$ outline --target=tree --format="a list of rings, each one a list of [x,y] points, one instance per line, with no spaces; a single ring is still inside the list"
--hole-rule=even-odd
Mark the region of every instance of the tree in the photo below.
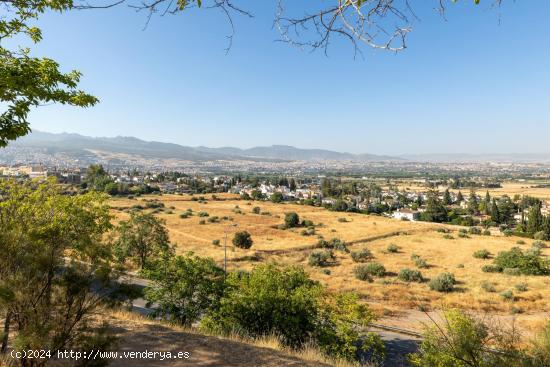
[[[485,199],[483,203],[483,211],[485,215],[490,215],[491,213],[491,203],[492,205],[491,197],[489,193],[489,191],[487,191],[486,194]]]
[[[290,191],[294,192],[295,190],[296,192],[297,186],[294,178],[291,178],[289,183],[289,187]]]
[[[73,0],[58,0],[54,1],[38,0],[36,1],[7,1],[3,3],[5,14],[0,21],[0,39],[4,41],[0,47],[0,78],[2,87],[0,89],[0,101],[4,105],[5,111],[0,114],[0,147],[4,147],[11,141],[30,132],[28,116],[32,108],[43,104],[54,103],[66,104],[82,107],[94,106],[98,101],[96,98],[77,89],[81,74],[77,71],[62,73],[59,68],[59,64],[52,59],[32,57],[30,50],[26,48],[5,46],[14,43],[4,42],[12,39],[19,40],[27,37],[35,44],[41,41],[42,34],[40,29],[29,24],[41,14],[49,10],[60,12],[73,8]]]
[[[428,197],[426,206],[426,210],[421,214],[421,218],[423,221],[434,222],[444,222],[448,220],[447,210],[443,203],[439,200],[437,191],[431,191],[428,193]]]
[[[218,307],[220,299],[223,293],[224,275],[223,269],[219,268],[212,259],[198,257],[188,254],[184,256],[171,256],[163,261],[159,261],[144,272],[145,277],[154,283],[145,288],[145,297],[148,302],[155,305],[155,315],[188,327],[198,320],[205,312]]]
[[[234,237],[232,241],[233,245],[239,248],[246,249],[248,249],[252,247],[253,243],[253,241],[249,232],[245,231],[243,231],[235,233]]]
[[[477,214],[479,211],[479,204],[478,199],[476,193],[474,189],[473,188],[470,192],[470,195],[468,201],[468,210],[470,213],[471,214]]]
[[[99,305],[114,295],[113,281],[117,275],[112,269],[113,262],[109,245],[102,240],[111,227],[109,209],[104,197],[94,192],[76,196],[62,195],[62,189],[51,180],[43,183],[28,181],[22,183],[10,180],[0,182],[0,260],[0,310],[4,324],[4,338],[1,350],[6,351],[8,344],[16,350],[49,350],[53,356],[60,350],[72,349],[78,351],[96,347],[104,350],[110,339],[101,329],[90,322]],[[22,366],[36,365],[37,360],[24,356],[19,359]]]
[[[491,216],[491,220],[496,223],[501,223],[500,211],[496,202],[496,199],[493,198],[491,206],[490,214]]]
[[[539,200],[535,205],[533,205],[529,211],[527,223],[527,232],[532,235],[541,230],[543,222],[543,217],[541,211],[541,204]]]
[[[275,192],[271,195],[270,200],[274,203],[281,203],[284,199],[284,198],[281,192]]]
[[[167,229],[164,226],[164,221],[149,213],[140,213],[132,212],[129,221],[121,221],[117,229],[118,238],[115,244],[115,250],[119,259],[124,262],[128,257],[143,270],[150,262],[171,254],[172,250],[169,243],[169,237]]]
[[[116,185],[104,168],[101,164],[92,164],[86,169],[86,173],[83,180],[87,187],[93,190],[101,192],[106,192],[110,191],[114,193]]]
[[[462,193],[461,192],[460,190],[457,195],[457,201],[456,199],[457,204],[459,204],[464,201],[464,198]]]
[[[288,212],[290,213],[285,213],[285,226],[288,228],[293,228],[299,226],[300,222],[299,216],[297,213],[293,212]]]
[[[353,294],[332,294],[326,291],[322,285],[315,281],[300,267],[280,267],[271,264],[257,266],[249,273],[233,273],[228,276],[226,291],[217,310],[211,310],[201,322],[201,328],[208,330],[227,334],[237,332],[250,337],[259,337],[267,335],[278,335],[283,345],[299,350],[312,341],[328,354],[352,360],[356,358],[358,351],[369,351],[379,357],[383,347],[378,336],[368,333],[363,338],[359,334],[357,326],[366,327],[375,317],[365,304],[359,304],[357,296]]]
[[[452,199],[448,188],[447,188],[444,193],[443,197],[443,201],[444,205],[451,205],[452,203]]]

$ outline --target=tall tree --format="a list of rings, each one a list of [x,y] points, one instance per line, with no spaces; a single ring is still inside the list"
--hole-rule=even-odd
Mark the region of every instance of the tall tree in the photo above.
[[[497,204],[496,199],[493,198],[492,201],[490,213],[491,217],[491,220],[496,223],[501,223],[501,221],[500,212]]]
[[[491,207],[492,203],[490,194],[489,193],[487,190],[485,198],[483,202],[483,210],[484,214],[489,215],[491,214]]]
[[[543,221],[543,217],[541,211],[541,204],[539,200],[535,205],[532,206],[529,212],[527,219],[527,232],[532,235],[538,232],[542,229]]]
[[[444,193],[443,198],[443,203],[446,205],[451,205],[452,203],[452,199],[448,188],[447,188]]]
[[[474,189],[473,188],[470,192],[470,195],[468,201],[468,210],[470,213],[471,214],[477,214],[479,210],[479,204],[478,199],[476,193]]]
[[[463,194],[462,194],[460,190],[457,195],[457,200],[455,201],[459,204],[463,202],[464,200]]]
[[[119,236],[115,244],[116,253],[119,259],[123,261],[129,258],[133,261],[143,270],[150,262],[171,254],[172,250],[169,243],[169,236],[163,220],[157,218],[152,214],[148,213],[144,214],[132,212],[129,221],[122,221],[117,229]]]

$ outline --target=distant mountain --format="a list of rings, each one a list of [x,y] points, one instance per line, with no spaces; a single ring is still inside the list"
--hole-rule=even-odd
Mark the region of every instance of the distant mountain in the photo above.
[[[146,158],[161,159],[174,159],[190,161],[235,160],[268,161],[318,161],[322,160],[339,161],[398,161],[404,159],[370,154],[362,154],[358,155],[319,149],[302,149],[290,146],[280,145],[242,149],[231,147],[216,148],[183,146],[176,144],[142,140],[134,137],[89,137],[77,134],[64,133],[58,134],[36,131],[10,144],[10,147],[40,148],[52,152],[61,152],[79,156],[88,156],[92,153],[124,154]]]

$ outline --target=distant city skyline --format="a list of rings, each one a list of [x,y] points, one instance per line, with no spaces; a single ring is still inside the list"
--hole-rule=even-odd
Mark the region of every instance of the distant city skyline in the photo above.
[[[67,70],[74,68],[83,72],[82,88],[98,97],[101,104],[89,109],[55,106],[40,107],[31,114],[31,128],[49,132],[68,132],[91,136],[133,136],[144,140],[168,142],[191,146],[251,148],[255,146],[288,145],[304,148],[317,148],[344,152],[394,155],[436,153],[546,153],[550,134],[550,74],[547,67],[550,62],[550,45],[545,36],[550,3],[530,4],[506,2],[501,10],[491,10],[487,5],[475,6],[468,1],[449,6],[445,22],[432,5],[421,5],[417,10],[419,18],[409,39],[407,51],[397,54],[364,49],[364,59],[353,60],[352,48],[343,40],[334,44],[327,57],[321,52],[310,54],[277,42],[277,32],[270,27],[275,3],[249,4],[256,19],[237,19],[234,45],[227,56],[224,51],[228,26],[218,14],[200,10],[177,16],[155,17],[144,31],[145,16],[122,7],[103,11],[72,12],[62,15],[46,14],[38,23],[45,35],[35,54],[55,58]]]

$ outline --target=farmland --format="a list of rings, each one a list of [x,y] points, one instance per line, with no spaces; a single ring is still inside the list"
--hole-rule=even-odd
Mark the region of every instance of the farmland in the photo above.
[[[146,196],[137,199],[115,198],[110,201],[117,220],[127,218],[132,207],[148,212],[153,211],[165,221],[177,253],[193,252],[197,255],[211,257],[222,266],[224,257],[224,238],[228,234],[228,270],[249,269],[259,262],[275,262],[283,264],[298,264],[304,266],[313,278],[327,285],[329,289],[337,291],[346,290],[354,291],[380,315],[388,317],[402,317],[424,310],[436,310],[446,306],[454,306],[482,313],[517,316],[519,320],[529,320],[530,316],[550,310],[550,278],[542,276],[507,275],[500,273],[485,273],[480,268],[492,263],[491,257],[517,246],[525,250],[529,248],[532,241],[515,237],[506,237],[494,230],[491,236],[472,235],[459,236],[459,227],[428,223],[399,221],[379,216],[332,212],[322,208],[286,203],[277,204],[263,201],[244,201],[233,195],[221,194],[214,201],[209,194],[199,201],[197,196],[174,195]],[[358,264],[345,251],[334,251],[335,259],[326,267],[309,266],[308,257],[315,250],[320,235],[327,240],[335,238],[345,241],[350,252],[369,249],[374,261],[385,266],[385,276],[375,276],[370,282],[356,279],[353,270]],[[427,281],[444,272],[453,273],[457,280],[456,291],[441,293],[430,290]],[[281,229],[286,212],[295,212],[303,219],[312,221],[315,225],[315,235],[304,235],[301,228]],[[245,250],[234,247],[230,242],[236,231],[249,231],[254,242],[251,249]],[[419,270],[426,282],[404,282],[396,276],[404,268]],[[474,258],[473,253],[480,250],[488,250],[490,259]],[[425,261],[425,266],[417,267],[412,255]],[[542,255],[548,255],[550,250],[543,248]],[[389,245],[394,245],[395,251],[388,251]],[[442,234],[443,227],[451,232]]]

